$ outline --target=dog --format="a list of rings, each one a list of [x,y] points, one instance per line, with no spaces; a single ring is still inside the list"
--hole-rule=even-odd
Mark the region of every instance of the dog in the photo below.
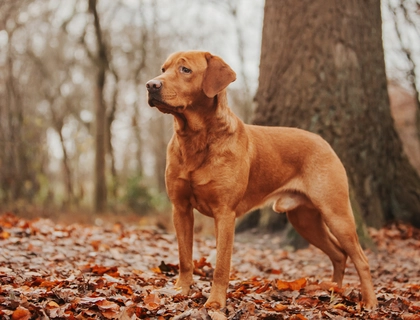
[[[228,107],[226,89],[229,84],[236,80],[236,73],[219,57],[200,50],[172,53],[162,66],[162,74],[147,82],[148,102],[150,106],[174,117],[174,133],[167,147],[167,162],[165,175],[167,192],[172,205],[173,220],[178,242],[180,271],[175,286],[181,289],[182,294],[187,295],[193,282],[193,208],[215,220],[216,250],[216,262],[210,294],[205,304],[206,308],[220,309],[225,307],[234,237],[236,218],[272,202],[274,211],[286,214],[291,224],[305,239],[328,255],[333,265],[332,280],[341,287],[348,255],[353,262],[360,277],[362,297],[365,307],[372,309],[377,305],[368,261],[359,243],[349,197],[348,181],[343,165],[329,144],[318,135],[297,128],[269,127],[244,124]]]

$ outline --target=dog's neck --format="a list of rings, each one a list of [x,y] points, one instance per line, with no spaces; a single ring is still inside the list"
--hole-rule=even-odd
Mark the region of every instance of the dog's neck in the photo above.
[[[231,110],[227,104],[227,95],[225,89],[212,99],[208,99],[200,105],[192,106],[185,109],[183,113],[178,113],[174,114],[174,134],[176,139],[184,140],[179,144],[186,148],[188,154],[194,153],[198,153],[208,148],[208,145],[217,140],[220,135],[226,136],[226,132],[230,135],[234,133],[241,121]]]
[[[236,128],[239,120],[230,109],[227,104],[227,95],[225,89],[213,98],[205,100],[197,105],[188,106],[182,113],[173,113],[174,117],[174,127],[175,133],[181,137],[200,134],[213,134],[217,132],[224,131],[233,132]]]

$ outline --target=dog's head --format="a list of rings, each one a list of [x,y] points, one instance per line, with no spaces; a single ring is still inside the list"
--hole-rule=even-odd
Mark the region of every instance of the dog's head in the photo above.
[[[188,51],[174,53],[170,55],[163,65],[161,75],[147,82],[146,86],[148,91],[148,102],[150,106],[158,108],[161,112],[168,113],[181,113],[191,106],[197,105],[207,100],[212,99],[232,82],[236,79],[236,74],[220,57],[212,55],[208,52],[196,51]]]

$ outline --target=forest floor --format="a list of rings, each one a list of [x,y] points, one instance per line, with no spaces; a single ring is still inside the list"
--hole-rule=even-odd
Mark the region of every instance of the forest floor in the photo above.
[[[195,275],[196,284],[190,296],[183,296],[173,287],[178,271],[178,253],[175,235],[151,227],[141,228],[133,224],[117,223],[99,226],[56,223],[48,219],[27,220],[10,214],[0,214],[0,319],[36,319],[257,319],[420,319],[420,231],[406,225],[393,225],[380,230],[369,230],[377,246],[376,252],[367,251],[379,304],[375,311],[365,310],[360,300],[360,289],[357,274],[352,263],[348,260],[344,288],[339,288],[330,281],[331,265],[327,257],[313,246],[292,252],[281,248],[281,237],[270,235],[251,236],[239,233],[235,242],[227,307],[220,311],[206,310],[203,306],[210,289],[215,257],[215,243],[213,237],[197,235],[194,243]]]

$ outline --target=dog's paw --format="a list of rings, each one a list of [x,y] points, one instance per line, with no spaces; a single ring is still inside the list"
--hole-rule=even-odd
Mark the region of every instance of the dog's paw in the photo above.
[[[373,311],[377,308],[378,304],[377,300],[375,299],[374,301],[370,301],[366,302],[363,303],[363,307],[364,309],[369,311]]]
[[[362,304],[363,308],[370,311],[374,311],[377,308],[378,304],[377,298],[374,292],[372,292],[372,293],[368,291],[367,293],[362,293]]]
[[[182,295],[186,295],[186,296],[190,294],[191,288],[193,284],[193,281],[187,281],[189,280],[183,281],[181,280],[183,279],[178,279],[174,286],[175,289],[180,290]]]
[[[209,309],[218,310],[222,308],[221,304],[219,302],[215,301],[211,301],[207,300],[207,301],[204,306],[204,307]]]
[[[210,310],[209,309],[208,314],[212,320],[227,320],[227,319],[226,315],[219,310]]]

